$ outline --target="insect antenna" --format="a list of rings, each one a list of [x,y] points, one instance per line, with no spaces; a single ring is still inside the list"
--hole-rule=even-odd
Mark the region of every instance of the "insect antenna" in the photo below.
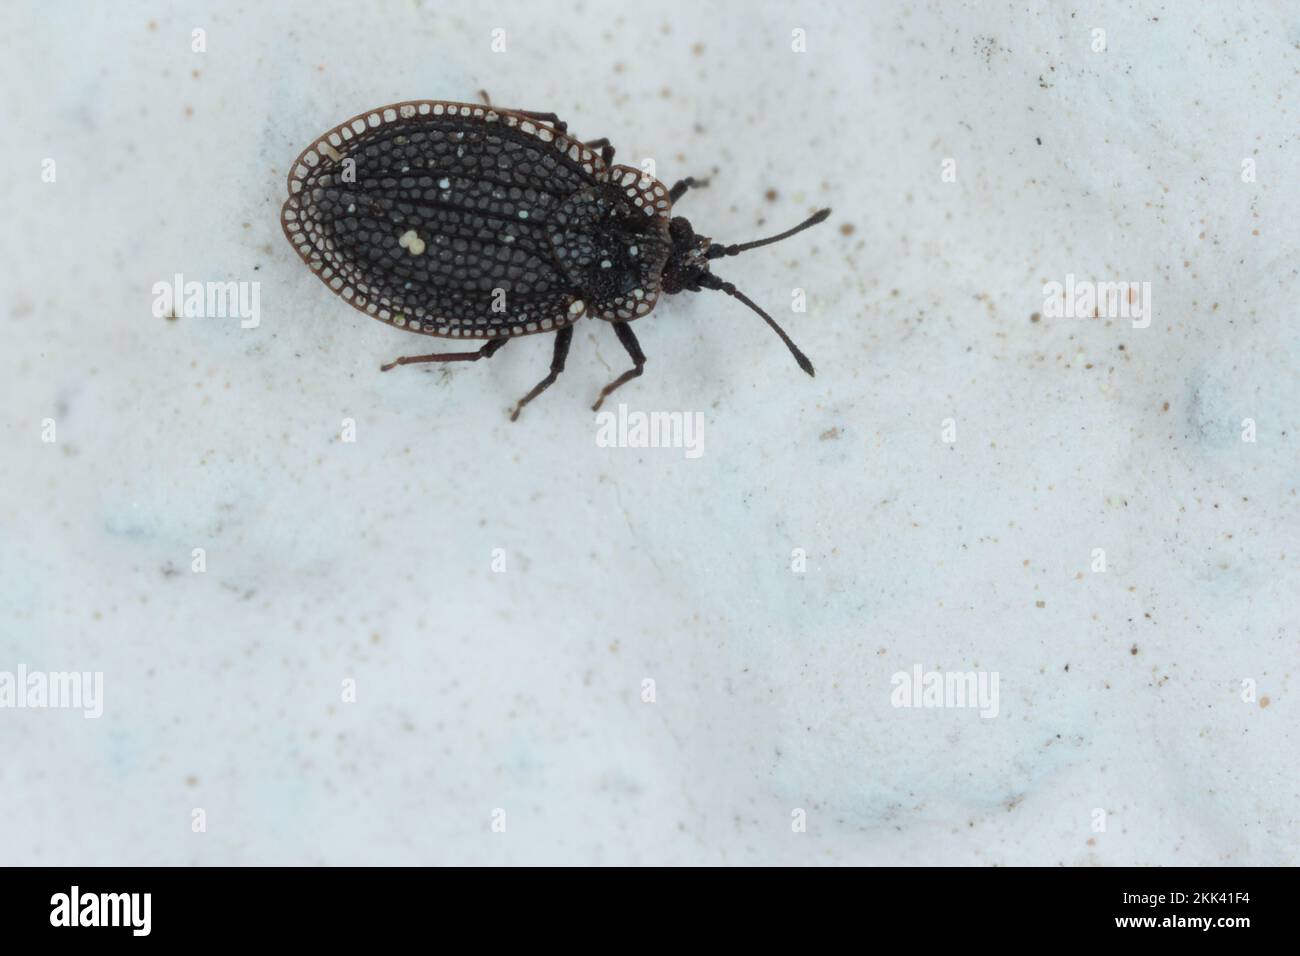
[[[731,256],[760,247],[778,242],[788,238],[812,226],[823,222],[829,216],[832,211],[828,208],[820,210],[798,225],[775,236],[749,242],[724,246],[714,242],[705,253],[705,257],[710,260],[726,256]]]
[[[709,273],[704,273],[698,280],[702,287],[723,292],[739,300],[763,318],[789,349],[801,369],[811,376],[815,376],[815,369],[810,361],[771,316],[729,282]],[[791,231],[794,232],[813,223],[811,221]],[[781,236],[766,241],[776,241]],[[820,213],[822,220],[826,217]],[[814,217],[814,221],[822,221]]]

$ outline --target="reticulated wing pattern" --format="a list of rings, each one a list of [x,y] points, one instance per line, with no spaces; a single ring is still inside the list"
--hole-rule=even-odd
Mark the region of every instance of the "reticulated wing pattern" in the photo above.
[[[600,156],[546,124],[504,110],[441,101],[417,101],[392,105],[357,117],[324,134],[298,158],[289,172],[289,195],[281,214],[286,236],[321,280],[353,306],[396,327],[435,336],[481,338],[514,336],[553,330],[575,322],[586,308],[555,262],[551,237],[553,215],[566,196],[606,174]]]
[[[611,290],[586,304],[590,313],[607,321],[630,321],[652,312],[660,294],[662,270],[671,250],[668,226],[671,216],[671,202],[668,189],[662,182],[639,169],[623,165],[613,165],[599,176],[602,180],[621,192],[629,204],[646,217],[644,225],[637,228],[641,238],[636,244],[642,258],[641,281],[633,288],[625,290]]]

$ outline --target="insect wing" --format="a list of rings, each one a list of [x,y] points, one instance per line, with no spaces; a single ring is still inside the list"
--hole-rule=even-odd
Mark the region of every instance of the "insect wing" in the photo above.
[[[553,262],[549,218],[566,196],[607,174],[600,156],[544,123],[502,109],[437,101],[412,101],[372,110],[328,131],[302,153],[289,172],[289,195],[280,217],[287,237],[318,277],[354,307],[394,326],[429,335],[476,338],[507,337],[554,330],[578,320],[586,307]]]

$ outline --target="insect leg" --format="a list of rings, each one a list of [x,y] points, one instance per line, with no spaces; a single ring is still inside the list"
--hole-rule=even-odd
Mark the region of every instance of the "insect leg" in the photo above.
[[[549,374],[518,402],[510,417],[513,422],[517,419],[523,407],[534,399],[554,383],[558,376],[564,369],[573,334],[573,327],[569,325],[559,330],[554,341],[554,351]]]
[[[675,184],[669,191],[669,200],[674,203],[683,196],[690,187],[702,187],[708,185],[709,180],[697,180],[692,177],[686,177]]]
[[[509,112],[540,121],[550,123],[558,132],[563,133],[567,131],[567,124],[554,113],[523,110],[507,110]],[[492,106],[490,97],[486,90],[479,90],[478,94],[485,106]]]
[[[563,121],[553,112],[541,112],[525,110],[509,110],[509,112],[535,120],[550,123],[557,132],[564,133],[567,131],[567,123]]]
[[[584,143],[585,146],[592,149],[600,148],[602,160],[607,166],[612,164],[615,154],[615,150],[606,136],[598,139],[590,141]]]
[[[625,372],[612,382],[603,388],[596,402],[592,407],[593,411],[599,410],[605,398],[611,393],[628,381],[642,374],[646,359],[633,332],[627,322],[614,322],[613,327],[620,341],[632,359],[635,367]]]
[[[502,348],[507,342],[506,338],[492,339],[475,352],[456,352],[402,357],[382,366],[380,370],[385,372],[400,365],[423,363],[462,361],[476,361],[482,358],[489,358]]]

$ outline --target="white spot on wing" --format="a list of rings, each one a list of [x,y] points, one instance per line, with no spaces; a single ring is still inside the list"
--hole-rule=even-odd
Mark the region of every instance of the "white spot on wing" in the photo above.
[[[413,228],[405,232],[398,240],[399,246],[406,249],[413,255],[420,255],[425,251],[426,245]]]

